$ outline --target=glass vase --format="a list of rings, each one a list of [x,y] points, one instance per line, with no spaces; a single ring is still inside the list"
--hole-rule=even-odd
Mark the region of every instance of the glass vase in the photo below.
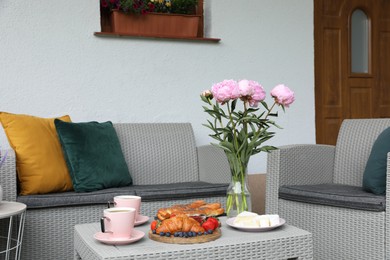
[[[228,218],[235,217],[239,214],[244,211],[251,211],[252,209],[251,198],[251,194],[248,187],[248,182],[247,173],[237,176],[233,176],[230,184],[227,190],[226,211]]]

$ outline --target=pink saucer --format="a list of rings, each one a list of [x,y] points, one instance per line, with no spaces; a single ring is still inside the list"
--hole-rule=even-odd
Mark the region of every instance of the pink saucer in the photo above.
[[[111,245],[124,245],[132,243],[137,241],[143,238],[145,234],[144,232],[133,229],[132,233],[130,238],[112,238],[110,233],[107,233],[97,232],[94,236],[95,239],[103,243]]]
[[[149,219],[149,218],[150,217],[146,216],[139,215],[136,220],[134,224],[136,226],[146,223]]]

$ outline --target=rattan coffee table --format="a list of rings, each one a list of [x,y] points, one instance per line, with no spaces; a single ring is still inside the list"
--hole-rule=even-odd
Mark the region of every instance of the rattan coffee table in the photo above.
[[[102,259],[171,259],[236,259],[270,259],[274,260],[279,259],[313,259],[313,242],[311,233],[287,224],[271,231],[263,232],[245,232],[237,230],[226,225],[226,217],[220,217],[222,225],[221,229],[222,235],[218,240],[205,243],[197,244],[170,244],[154,241],[148,238],[149,223],[135,228],[146,233],[145,237],[134,243],[126,245],[120,245],[116,246],[103,244],[93,238],[94,234],[100,230],[99,224],[95,223],[76,225],[74,233],[74,241],[75,259],[91,260]]]

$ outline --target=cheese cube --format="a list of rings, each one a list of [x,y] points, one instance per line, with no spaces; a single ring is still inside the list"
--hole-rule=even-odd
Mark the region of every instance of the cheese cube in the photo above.
[[[280,220],[279,215],[273,214],[275,215],[268,215],[270,222],[270,226],[274,226],[279,224],[280,222]]]
[[[237,215],[237,216],[234,221],[233,224],[240,227],[259,227],[260,223],[259,224],[258,214],[250,212],[245,211]]]

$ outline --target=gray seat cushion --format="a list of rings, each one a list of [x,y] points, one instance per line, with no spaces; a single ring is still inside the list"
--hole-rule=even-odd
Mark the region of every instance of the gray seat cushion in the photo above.
[[[292,185],[279,187],[279,198],[289,200],[307,203],[318,204],[332,206],[349,208],[362,210],[377,211],[385,211],[385,195],[376,195],[372,193],[364,191],[362,187],[337,184],[318,184],[316,185]]]
[[[113,200],[113,197],[119,195],[136,195],[141,196],[143,202],[177,199],[188,199],[202,197],[209,197],[222,196],[226,195],[228,184],[215,184],[203,182],[183,182],[185,183],[180,183],[153,185],[135,185],[117,188],[112,188],[89,192],[69,192],[32,195],[18,196],[16,201],[26,204],[29,209],[36,208],[43,208],[65,206],[71,206],[91,204],[105,204],[109,201]]]
[[[110,188],[96,191],[88,192],[76,192],[72,191],[59,193],[55,193],[34,195],[26,195],[17,197],[17,201],[23,203],[27,205],[28,209],[37,208],[45,208],[63,206],[71,206],[93,204],[104,204],[112,200],[114,196],[121,195],[137,195],[133,186],[124,186],[126,187],[114,188]]]

